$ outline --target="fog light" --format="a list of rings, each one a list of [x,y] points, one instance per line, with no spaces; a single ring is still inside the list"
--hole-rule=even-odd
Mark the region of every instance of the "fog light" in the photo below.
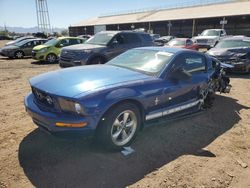
[[[83,110],[80,104],[79,103],[75,103],[75,111],[79,114],[83,112]]]
[[[56,126],[61,127],[83,127],[87,125],[87,122],[75,123],[68,123],[58,122],[57,121]]]

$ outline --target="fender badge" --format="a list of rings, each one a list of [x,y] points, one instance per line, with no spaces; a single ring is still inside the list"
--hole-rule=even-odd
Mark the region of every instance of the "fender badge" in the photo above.
[[[155,101],[155,105],[158,105],[160,101],[158,98],[159,97],[156,97],[154,103]]]

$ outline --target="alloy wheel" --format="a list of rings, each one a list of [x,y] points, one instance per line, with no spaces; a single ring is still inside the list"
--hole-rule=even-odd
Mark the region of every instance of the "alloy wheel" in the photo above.
[[[129,110],[125,110],[119,114],[113,123],[111,130],[111,138],[114,144],[118,146],[126,145],[133,137],[136,131],[138,122],[137,119],[136,115],[133,111]]]

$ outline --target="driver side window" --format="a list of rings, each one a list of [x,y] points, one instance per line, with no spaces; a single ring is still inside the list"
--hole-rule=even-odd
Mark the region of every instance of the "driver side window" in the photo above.
[[[31,47],[32,46],[32,42],[29,42],[24,45],[22,46],[27,47]]]
[[[124,44],[124,37],[121,35],[119,34],[115,36],[113,40],[113,42],[117,42],[117,44],[120,44],[118,45],[123,44]]]
[[[60,41],[59,46],[63,47],[66,46],[70,45],[70,40],[68,39],[64,39]]]
[[[204,73],[202,72],[206,71],[206,64],[205,57],[201,56],[203,55],[195,54],[185,54],[187,55],[182,55],[176,58],[174,65],[175,67],[179,67],[181,68],[188,73],[193,74],[191,75],[198,73]]]

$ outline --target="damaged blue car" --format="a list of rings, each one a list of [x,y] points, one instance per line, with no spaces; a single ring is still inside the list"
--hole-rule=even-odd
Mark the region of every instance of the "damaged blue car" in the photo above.
[[[217,91],[228,93],[230,91],[229,78],[225,76],[221,63],[217,60],[199,52],[182,49],[154,47],[145,47],[130,50],[120,55],[103,65],[90,65],[63,69],[43,74],[30,79],[31,91],[25,98],[25,106],[27,111],[35,123],[42,129],[50,133],[69,133],[71,132],[87,134],[95,133],[95,135],[103,146],[113,149],[118,149],[131,144],[135,138],[139,130],[144,126],[146,122],[160,117],[174,118],[199,111],[207,107],[210,102],[211,96]]]

